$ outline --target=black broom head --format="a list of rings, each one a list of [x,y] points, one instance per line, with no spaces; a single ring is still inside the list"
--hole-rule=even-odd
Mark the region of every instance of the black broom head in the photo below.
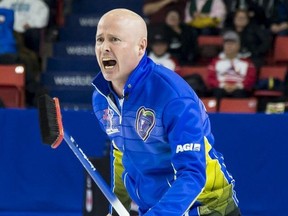
[[[49,145],[53,148],[57,148],[61,143],[64,137],[64,134],[62,120],[60,106],[58,98],[51,98],[49,95],[45,94],[38,97],[38,103],[39,121],[41,134],[42,142]]]

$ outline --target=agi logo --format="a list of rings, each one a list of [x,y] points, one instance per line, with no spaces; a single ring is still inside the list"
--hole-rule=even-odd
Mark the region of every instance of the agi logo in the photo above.
[[[197,143],[187,143],[183,145],[177,145],[176,149],[176,153],[182,152],[191,151],[199,152],[201,148],[201,144]]]

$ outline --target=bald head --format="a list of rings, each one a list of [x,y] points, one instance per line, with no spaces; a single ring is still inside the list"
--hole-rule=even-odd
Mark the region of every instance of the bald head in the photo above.
[[[105,79],[112,82],[112,85],[117,94],[121,95],[124,85],[130,74],[137,66],[145,54],[147,46],[147,29],[146,24],[142,17],[132,11],[125,9],[114,9],[103,15],[99,21],[96,34],[95,53]]]
[[[126,29],[132,34],[139,37],[140,38],[147,38],[147,27],[145,22],[143,18],[136,13],[132,11],[127,9],[120,8],[118,9],[114,9],[104,14],[99,21],[98,26],[98,27],[105,24],[109,23],[113,23],[119,25],[121,25],[121,28]]]

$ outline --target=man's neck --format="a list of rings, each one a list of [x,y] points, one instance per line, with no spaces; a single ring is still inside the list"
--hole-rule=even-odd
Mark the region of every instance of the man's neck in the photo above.
[[[123,91],[125,83],[121,84],[123,83],[119,83],[111,82],[111,85],[114,91],[117,95],[119,98],[123,97]]]

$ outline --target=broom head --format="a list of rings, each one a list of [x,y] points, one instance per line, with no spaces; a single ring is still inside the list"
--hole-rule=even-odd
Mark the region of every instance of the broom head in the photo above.
[[[64,133],[61,114],[60,106],[58,98],[51,98],[49,95],[46,94],[42,95],[38,98],[38,103],[39,121],[41,134],[42,142],[49,145],[53,148],[57,148],[61,143],[64,137]]]

